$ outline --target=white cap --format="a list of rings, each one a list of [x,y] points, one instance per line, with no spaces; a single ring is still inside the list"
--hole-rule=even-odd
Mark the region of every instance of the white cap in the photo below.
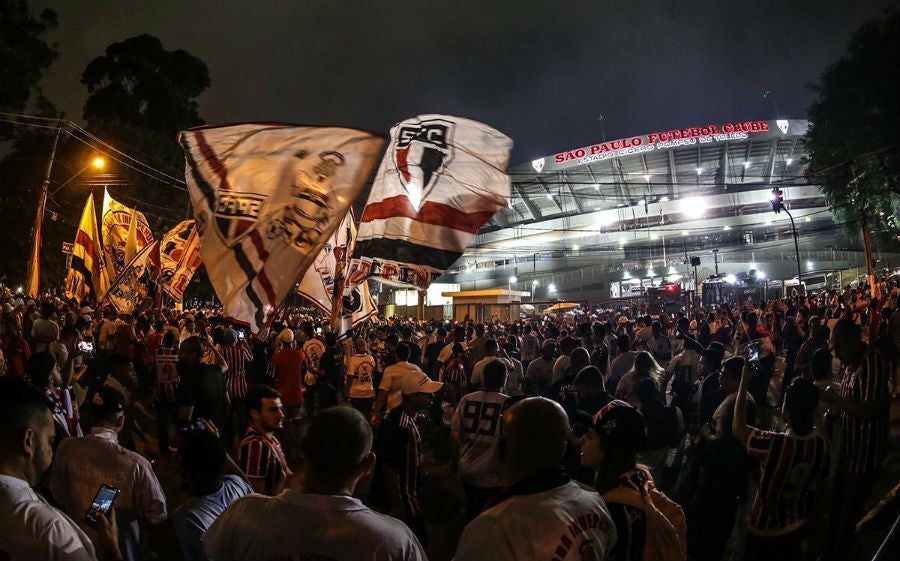
[[[278,340],[282,342],[289,343],[294,341],[294,331],[288,328],[284,328],[278,335]]]
[[[434,393],[440,390],[445,385],[441,382],[432,381],[425,373],[419,374],[408,374],[404,376],[401,381],[401,390],[403,395],[408,395],[418,393]]]

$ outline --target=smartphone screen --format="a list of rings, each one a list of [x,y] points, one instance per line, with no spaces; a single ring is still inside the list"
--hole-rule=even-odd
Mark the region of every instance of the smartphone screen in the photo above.
[[[112,507],[115,500],[120,491],[118,488],[113,487],[102,484],[91,504],[85,516],[88,521],[96,523],[99,517],[108,513]]]
[[[748,348],[748,362],[757,362],[759,359],[759,350],[760,346],[759,343],[751,343]]]
[[[183,421],[178,424],[178,427],[181,432],[188,432],[200,430],[205,430],[204,425],[199,421],[193,420],[195,421]]]
[[[77,345],[78,350],[82,352],[91,353],[94,351],[94,347],[93,342],[87,341],[80,341]]]

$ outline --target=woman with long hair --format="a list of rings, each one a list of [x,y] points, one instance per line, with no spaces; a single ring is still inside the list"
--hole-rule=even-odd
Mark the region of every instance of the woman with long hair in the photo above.
[[[663,377],[664,370],[656,361],[650,353],[646,351],[641,351],[636,355],[633,366],[620,380],[615,391],[615,398],[625,401],[636,408],[640,403],[634,391],[639,382],[646,379],[652,379],[659,385]]]

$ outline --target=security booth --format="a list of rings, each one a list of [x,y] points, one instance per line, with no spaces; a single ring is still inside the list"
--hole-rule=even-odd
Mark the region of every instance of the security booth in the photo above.
[[[443,292],[442,296],[452,298],[453,320],[458,321],[472,320],[478,322],[492,322],[498,320],[502,322],[515,321],[520,317],[522,297],[530,296],[530,292],[511,290],[504,288],[493,289],[449,292]]]

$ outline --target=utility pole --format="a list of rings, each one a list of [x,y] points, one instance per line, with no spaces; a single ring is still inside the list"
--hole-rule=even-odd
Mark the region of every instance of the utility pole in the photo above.
[[[43,220],[47,202],[52,169],[60,135],[62,131],[63,121],[59,119],[44,179],[42,183],[40,197],[32,234],[32,245],[28,268],[28,276],[26,288],[26,293],[33,298],[38,296],[39,290],[41,237]]]
[[[718,266],[718,262],[717,258],[719,250],[718,248],[712,250],[714,256],[715,274],[718,278],[719,273]]]
[[[852,187],[854,185],[858,187],[858,199],[861,199],[861,221],[865,253],[867,275],[870,292],[870,297],[876,297],[875,290],[874,265],[871,244],[869,233],[868,222],[867,200],[866,200],[863,180],[865,173],[857,175],[855,166],[851,161],[851,171],[852,177],[849,183]]]

